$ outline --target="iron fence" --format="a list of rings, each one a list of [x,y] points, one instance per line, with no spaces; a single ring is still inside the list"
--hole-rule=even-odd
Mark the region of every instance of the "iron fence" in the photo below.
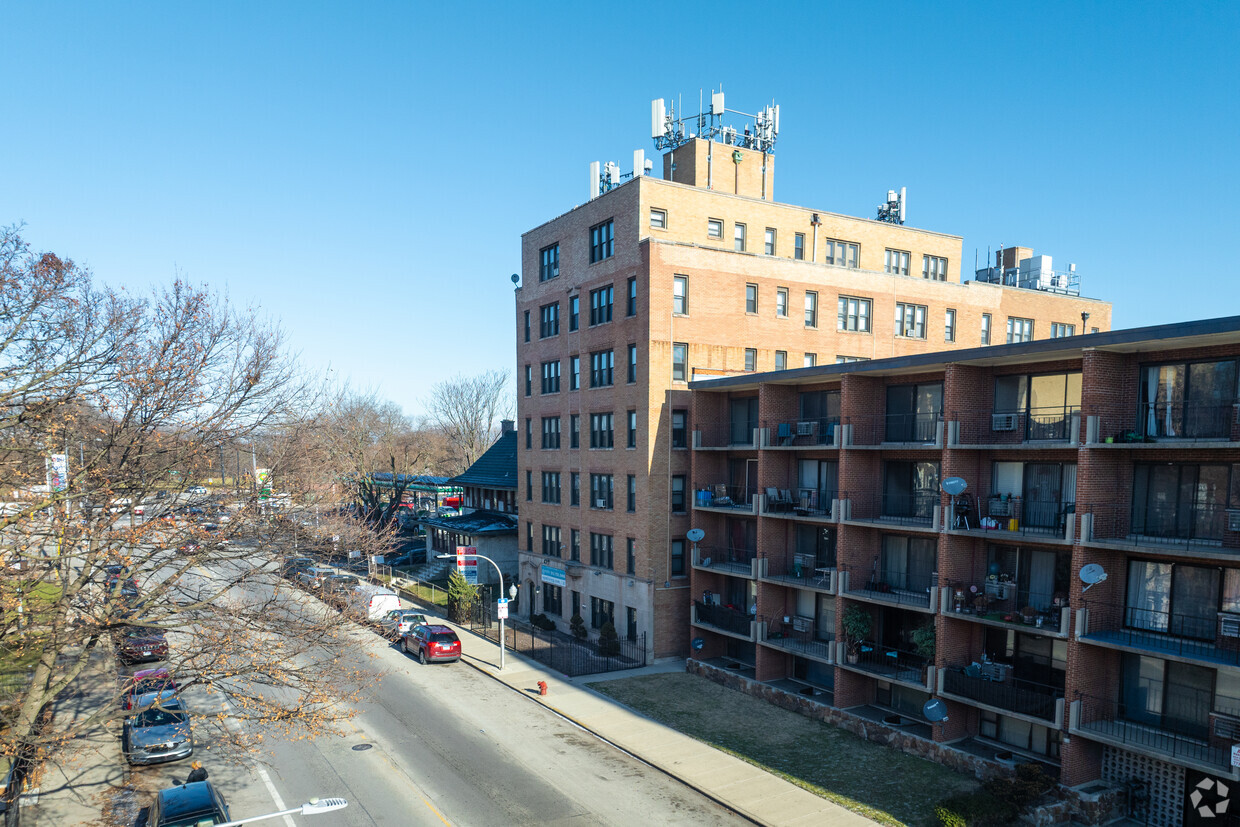
[[[713,626],[731,633],[749,637],[751,633],[751,622],[754,618],[748,613],[726,606],[696,601],[694,604],[697,623]]]
[[[971,674],[968,667],[956,667],[945,672],[943,692],[974,700],[979,703],[1054,722],[1057,699],[1064,697],[1064,689],[1038,683],[1016,679],[1005,681],[994,681],[980,675]]]
[[[639,633],[632,637],[621,637],[609,642],[596,639],[582,640],[561,632],[538,629],[511,615],[506,622],[504,645],[511,651],[531,658],[569,677],[642,667],[646,665],[646,634]],[[498,620],[494,618],[494,602],[489,599],[475,603],[462,624],[471,631],[493,642],[499,642]]]
[[[840,423],[840,417],[805,419],[786,421],[763,421],[763,427],[769,430],[769,444],[774,447],[798,447],[829,446],[834,444],[835,435]]]

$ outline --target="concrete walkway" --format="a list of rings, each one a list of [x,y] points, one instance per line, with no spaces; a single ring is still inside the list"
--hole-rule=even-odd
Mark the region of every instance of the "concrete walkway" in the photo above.
[[[761,825],[871,825],[872,821],[759,768],[654,721],[593,690],[588,684],[642,675],[685,671],[684,661],[678,659],[636,669],[570,678],[526,657],[507,651],[505,669],[499,670],[499,649],[496,643],[449,623],[459,631],[462,641],[463,661],[518,691],[645,762],[665,772],[712,799]],[[539,696],[538,681],[547,682],[547,696]]]

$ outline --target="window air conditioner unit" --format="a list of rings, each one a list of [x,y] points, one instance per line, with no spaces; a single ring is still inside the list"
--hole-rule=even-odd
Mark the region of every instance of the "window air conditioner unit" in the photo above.
[[[811,421],[801,421],[797,423],[797,436],[812,436],[815,423]]]
[[[607,501],[604,499],[596,499],[596,507],[602,509],[607,508]]]
[[[1220,636],[1232,638],[1240,638],[1240,614],[1228,613],[1219,613],[1219,624]]]
[[[1214,716],[1214,734],[1217,738],[1232,741],[1240,740],[1240,721],[1233,718]]]
[[[1018,414],[1012,413],[1005,413],[1003,414],[992,414],[992,431],[998,432],[1003,431],[1016,431],[1018,423]]]

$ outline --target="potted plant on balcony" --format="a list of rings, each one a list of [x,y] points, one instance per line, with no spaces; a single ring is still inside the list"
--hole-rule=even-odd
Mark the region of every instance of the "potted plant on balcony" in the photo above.
[[[847,657],[848,663],[856,663],[859,658],[861,644],[870,636],[873,624],[870,614],[855,604],[849,606],[845,611],[842,619],[843,629],[846,639]]]
[[[916,654],[928,661],[933,661],[935,656],[936,640],[936,630],[933,622],[929,622],[913,631],[912,640]]]

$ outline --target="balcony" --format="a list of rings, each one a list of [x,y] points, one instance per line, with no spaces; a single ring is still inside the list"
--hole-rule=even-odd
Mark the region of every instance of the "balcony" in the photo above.
[[[814,617],[785,616],[774,618],[763,618],[765,629],[765,637],[761,640],[766,646],[826,663],[834,663],[835,648],[834,634],[816,631]]]
[[[892,571],[863,567],[841,567],[840,592],[849,597],[870,602],[934,612],[937,607],[938,577],[937,572],[926,575],[912,574],[906,571]]]
[[[1133,449],[1184,448],[1186,444],[1196,447],[1208,447],[1216,443],[1222,447],[1233,447],[1240,439],[1240,415],[1237,411],[1240,401],[1222,402],[1205,401],[1188,403],[1144,402],[1139,404],[1136,416],[1124,416],[1086,415],[1086,442],[1092,447],[1107,447]]]
[[[873,491],[851,492],[841,492],[841,518],[845,521],[909,527],[937,531],[940,524],[941,494],[938,490],[919,489],[907,494],[880,494]]]
[[[692,557],[693,567],[697,569],[713,571],[729,575],[750,578],[756,578],[755,569],[756,549],[745,549],[728,546],[695,546]]]
[[[991,409],[976,409],[950,412],[947,427],[947,441],[950,446],[961,448],[1006,448],[1010,447],[1035,448],[1074,448],[1080,439],[1080,410],[1077,406],[1038,407],[1018,412],[998,412]]]
[[[1087,601],[1085,608],[1079,612],[1077,635],[1079,640],[1096,645],[1142,654],[1193,662],[1215,667],[1240,667],[1240,615],[1218,612],[1195,616],[1134,607],[1125,607],[1097,601]]]
[[[1002,628],[1011,628],[1026,633],[1067,638],[1070,632],[1071,611],[1067,604],[1067,588],[1048,594],[1021,590],[1018,584],[1002,575],[1003,579],[983,578],[974,583],[958,583],[951,586],[944,612],[956,619]]]
[[[942,412],[888,414],[844,417],[843,445],[847,447],[862,447],[941,448],[943,444],[943,427]]]
[[[756,422],[742,421],[737,422],[726,421],[695,423],[693,434],[693,449],[735,449],[740,450],[757,448],[758,442],[758,427]]]
[[[987,537],[1001,542],[1006,538],[1023,538],[1046,542],[1072,544],[1075,533],[1075,502],[1060,500],[1035,500],[1019,497],[1003,498],[995,495],[979,501],[975,513],[973,499],[966,495],[955,500],[955,516],[949,531]]]
[[[753,514],[757,514],[758,496],[756,489],[751,491],[748,487],[718,483],[694,490],[693,509]]]
[[[1081,514],[1081,541],[1086,544],[1116,547],[1127,550],[1154,548],[1164,551],[1197,549],[1231,555],[1240,555],[1240,532],[1227,531],[1228,511],[1222,504],[1192,505],[1173,503],[1151,507],[1136,513],[1128,503],[1090,504],[1087,513]]]
[[[1033,718],[1056,725],[1062,720],[1064,690],[1053,686],[1012,678],[1010,669],[1001,664],[973,664],[962,667],[951,667],[940,673],[939,695]]]
[[[767,488],[761,507],[761,513],[770,516],[831,522],[835,522],[834,507],[838,500],[839,492],[834,489],[794,488]]]
[[[837,569],[833,566],[822,565],[815,554],[789,552],[784,554],[764,556],[760,561],[759,579],[788,587],[805,589],[832,594],[836,592],[837,578]]]
[[[763,421],[761,432],[761,444],[763,448],[772,449],[780,448],[793,449],[828,448],[840,448],[843,431],[838,417],[816,419],[803,419],[784,421]]]
[[[856,647],[855,654],[845,647],[847,653],[844,662],[837,664],[848,669],[864,673],[890,681],[896,681],[923,689],[929,690],[928,669],[933,660],[911,652],[866,641]]]
[[[694,601],[693,625],[747,640],[753,640],[753,619],[748,613],[731,607],[699,601]]]

